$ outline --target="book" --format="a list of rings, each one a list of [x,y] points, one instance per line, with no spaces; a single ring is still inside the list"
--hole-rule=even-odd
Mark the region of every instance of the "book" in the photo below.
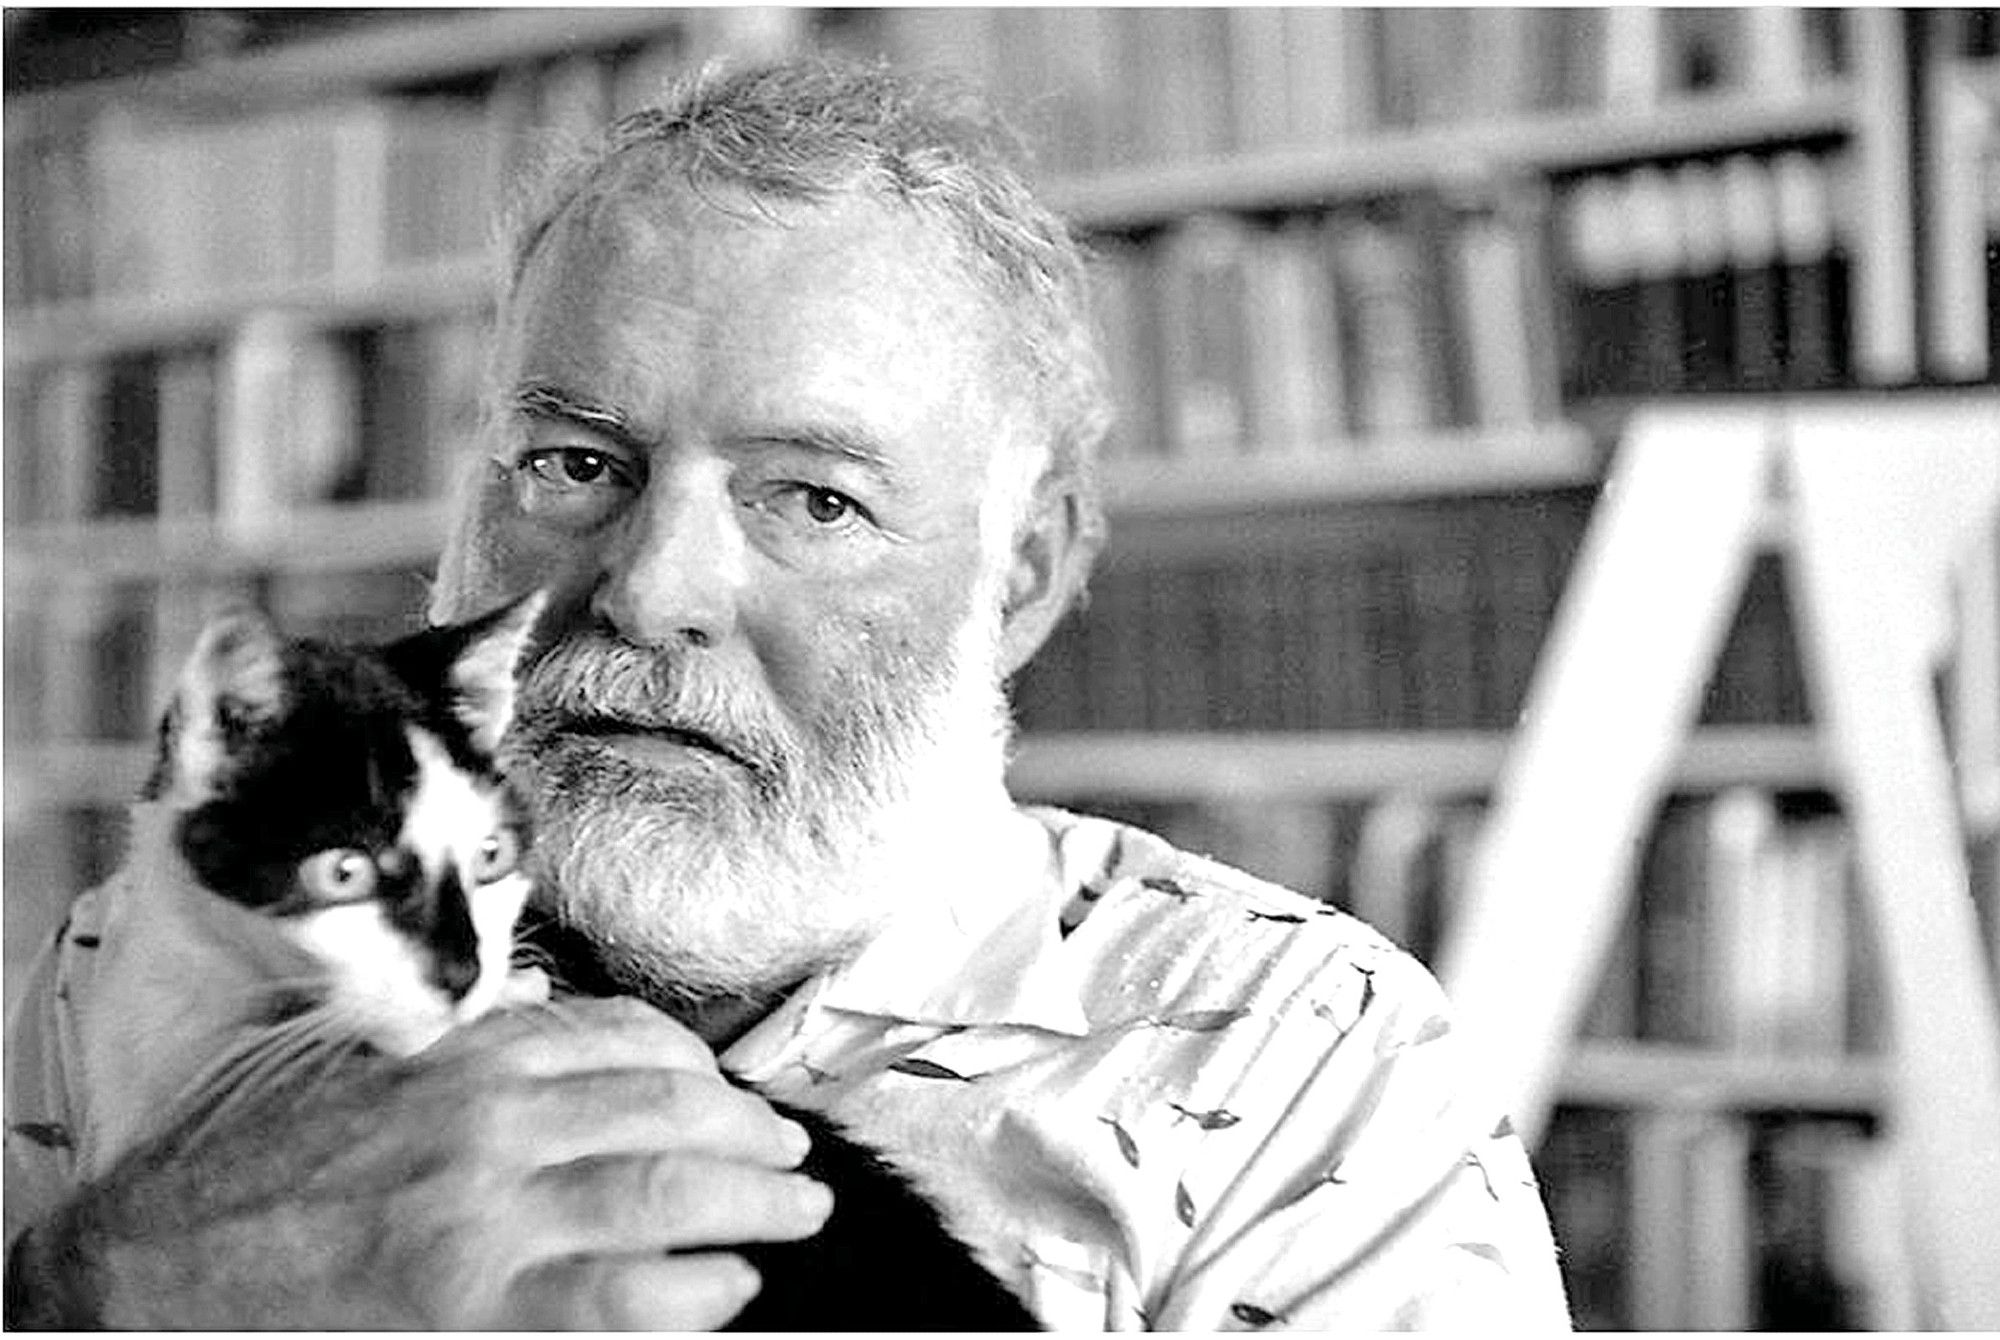
[[[1596,106],[1624,112],[1651,110],[1661,101],[1668,86],[1662,11],[1653,6],[1607,6],[1602,12],[1601,83],[1596,91]]]
[[[1166,416],[1171,455],[1183,459],[1213,459],[1244,454],[1249,446],[1251,393],[1247,272],[1251,264],[1247,225],[1233,216],[1203,213],[1182,221],[1158,244],[1157,267],[1160,348],[1160,389],[1167,398]]]
[[[1672,98],[1750,88],[1749,73],[1742,62],[1747,43],[1742,21],[1749,10],[1734,11],[1715,7],[1669,6],[1657,9],[1661,94]]]
[[[380,197],[372,212],[356,211],[357,219],[374,221],[376,269],[420,266],[448,260],[484,256],[501,196],[501,183],[492,173],[496,155],[484,143],[490,123],[480,103],[445,97],[401,100],[382,129],[386,140],[372,174],[367,174],[366,143],[343,146],[348,156],[363,158],[354,175],[378,178]],[[346,130],[351,138],[368,134],[366,120]],[[365,252],[349,268],[367,265]]]
[[[1986,379],[1993,370],[1993,351],[1989,340],[1988,283],[1988,183],[1982,160],[2000,138],[2000,110],[1972,88],[1945,78],[1931,88],[1932,111],[1927,124],[1927,176],[1925,245],[1929,271],[1924,281],[1925,353],[1929,374],[1944,380],[1971,381]]]
[[[5,299],[9,310],[83,300],[101,293],[108,262],[98,254],[99,240],[96,218],[107,205],[101,195],[103,180],[94,141],[97,131],[94,117],[66,127],[36,127],[35,134],[9,138],[0,173],[4,186]]]
[[[1839,301],[1843,275],[1837,263],[1828,169],[1820,159],[1800,150],[1778,154],[1770,163],[1784,295],[1782,356],[1785,384],[1789,389],[1821,389],[1839,384],[1844,373],[1846,332],[1841,328]]]
[[[1687,347],[1690,333],[1683,324],[1682,289],[1689,262],[1675,199],[1673,179],[1664,168],[1644,164],[1622,176],[1623,223],[1630,246],[1634,277],[1634,354],[1630,365],[1631,383],[1619,389],[1641,395],[1683,390],[1689,385]]]
[[[1228,69],[1233,143],[1239,151],[1254,152],[1285,147],[1294,142],[1295,115],[1292,107],[1298,91],[1288,70],[1288,49],[1293,37],[1288,8],[1242,5],[1226,11]]]
[[[1718,167],[1725,255],[1732,297],[1729,314],[1732,321],[1733,375],[1737,384],[1752,390],[1772,390],[1784,383],[1785,371],[1781,360],[1783,277],[1780,271],[1773,181],[1767,163],[1754,155],[1740,153],[1727,156]]]
[[[242,323],[223,356],[217,483],[218,521],[226,533],[260,539],[283,527],[285,514],[293,507],[360,496],[366,469],[362,446],[361,381],[353,347],[337,335],[275,312],[263,312]]]
[[[209,350],[201,348],[170,351],[157,356],[153,379],[157,407],[153,411],[157,481],[155,489],[157,514],[170,519],[213,516],[217,500],[217,466],[215,444],[219,393],[217,360]]]
[[[1634,366],[1639,321],[1637,269],[1625,220],[1622,185],[1612,175],[1593,174],[1577,180],[1562,191],[1558,201],[1563,292],[1562,382],[1566,401],[1623,392],[1639,381]]]
[[[1106,461],[1166,456],[1173,439],[1168,425],[1161,359],[1161,315],[1154,248],[1132,241],[1105,237],[1094,242],[1089,257],[1092,304],[1106,359],[1106,372],[1117,415],[1102,450]]]
[[[484,314],[382,325],[363,334],[355,350],[355,364],[360,371],[359,398],[361,464],[353,491],[365,499],[447,498],[477,447],[483,375],[490,330]]]
[[[1756,5],[1741,10],[1742,69],[1741,86],[1773,98],[1803,97],[1817,76],[1809,18],[1802,8],[1786,6]]]
[[[1136,680],[1136,691],[1111,696],[1134,698],[1138,709],[1130,718],[1143,728],[1155,730],[1202,729],[1212,724],[1211,715],[1229,709],[1231,689],[1223,682],[1225,642],[1218,626],[1221,612],[1216,608],[1216,570],[1213,564],[1157,563],[1129,575],[1133,596],[1122,611],[1112,612],[1114,628],[1133,631],[1110,651],[1123,662],[1117,668],[1118,678]]]
[[[1634,1329],[1631,1274],[1634,1259],[1646,1250],[1633,1219],[1632,1111],[1561,1103],[1554,1109],[1542,1142],[1530,1153],[1556,1241],[1560,1244],[1559,1260],[1574,1326],[1579,1331],[1622,1331]]]
[[[1363,438],[1415,434],[1445,421],[1439,407],[1443,399],[1429,341],[1436,331],[1422,241],[1394,216],[1352,211],[1333,215],[1329,235],[1338,299],[1345,395],[1354,429]]]
[[[1401,659],[1410,673],[1410,702],[1417,724],[1428,726],[1469,726],[1478,715],[1479,667],[1475,637],[1475,568],[1478,553],[1462,540],[1419,549],[1410,555],[1408,570],[1415,639]]]
[[[1721,1034],[1723,968],[1719,947],[1739,944],[1730,919],[1732,914],[1754,907],[1754,902],[1732,899],[1732,892],[1753,878],[1771,818],[1764,808],[1768,798],[1747,787],[1711,800],[1675,795],[1662,804],[1636,871],[1639,932],[1637,1037],[1643,1040],[1693,1045],[1713,1044]]]
[[[1120,29],[1121,69],[1145,71],[1145,77],[1131,81],[1127,94],[1122,141],[1128,148],[1122,159],[1129,163],[1185,162],[1214,156],[1231,148],[1231,103],[1227,79],[1228,28],[1226,10],[1193,8],[1132,8],[1114,10]]]
[[[1470,96],[1478,68],[1503,54],[1478,50],[1472,43],[1471,9],[1428,6],[1395,6],[1375,10],[1378,125],[1387,128],[1407,128],[1456,122],[1471,113]]]
[[[1118,135],[1128,81],[1121,77],[1115,17],[1105,8],[1079,6],[1005,11],[1018,22],[1034,24],[1032,49],[1009,52],[1009,58],[1026,72],[1017,85],[1032,89],[1029,126],[1038,149],[1037,164],[1047,173],[1080,174],[1116,167],[1126,147]]]
[[[1610,25],[1617,10],[1612,7],[1561,7],[1529,10],[1538,34],[1533,46],[1534,65],[1530,83],[1539,91],[1535,105],[1541,109],[1585,110],[1603,107],[1611,102],[1609,79]]]
[[[1324,258],[1323,221],[1300,215],[1268,228],[1254,228],[1244,234],[1243,297],[1246,314],[1247,434],[1252,451],[1265,455],[1308,456],[1340,449],[1345,432],[1341,344],[1332,274]]]
[[[1738,385],[1741,356],[1736,346],[1737,283],[1729,246],[1730,239],[1721,182],[1715,167],[1698,159],[1673,167],[1668,188],[1673,197],[1680,248],[1676,327],[1682,334],[1682,384],[1692,391],[1715,391]]]
[[[1481,6],[1463,11],[1462,39],[1465,52],[1455,76],[1462,84],[1460,120],[1480,122],[1521,116],[1537,109],[1552,91],[1542,84],[1541,47],[1549,40],[1548,13],[1524,6]]]
[[[1435,797],[1397,791],[1376,798],[1365,807],[1348,873],[1348,910],[1400,946],[1422,955],[1436,945],[1435,885],[1426,885],[1423,864],[1427,851],[1433,851],[1443,823],[1442,808]]]
[[[1899,1322],[1921,1328],[1934,1322],[1910,1316],[1916,1276],[1902,1247],[1902,1218],[1883,1172],[1868,1165],[1875,1157],[1864,1121],[1836,1116],[1773,1116],[1756,1123],[1749,1169],[1755,1217],[1752,1257],[1760,1285],[1752,1325],[1767,1330],[1810,1331],[1863,1329],[1872,1322]],[[1857,1224],[1858,1212],[1872,1216],[1871,1221]]]
[[[1282,8],[1286,53],[1279,80],[1288,89],[1289,144],[1300,146],[1327,145],[1352,138],[1375,128],[1379,69],[1370,58],[1370,26],[1379,20],[1379,10],[1333,6],[1298,6]]]
[[[103,431],[103,404],[107,367],[99,360],[66,360],[7,372],[7,399],[5,504],[8,524],[81,520],[92,512],[95,468]]]
[[[1554,282],[1542,244],[1541,193],[1525,186],[1505,185],[1461,214],[1452,232],[1452,321],[1462,332],[1468,422],[1479,427],[1514,427],[1552,421],[1560,409],[1560,385],[1553,338],[1555,311],[1549,295]]]
[[[1819,1124],[1803,1150],[1795,1143],[1790,1157],[1823,1165],[1826,1171],[1826,1253],[1828,1269],[1848,1303],[1853,1324],[1859,1329],[1878,1332],[1913,1332],[1934,1324],[1921,1305],[1919,1272],[1903,1187],[1903,1172],[1897,1138],[1880,1130],[1868,1134],[1852,1125]]]

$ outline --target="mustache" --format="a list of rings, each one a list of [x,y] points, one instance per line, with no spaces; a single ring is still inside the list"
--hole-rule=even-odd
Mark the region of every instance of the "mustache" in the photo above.
[[[515,729],[526,740],[558,733],[579,734],[641,733],[676,738],[732,758],[761,780],[780,776],[799,747],[793,733],[771,707],[751,700],[697,657],[680,652],[645,649],[595,627],[571,631],[532,662],[517,687]]]

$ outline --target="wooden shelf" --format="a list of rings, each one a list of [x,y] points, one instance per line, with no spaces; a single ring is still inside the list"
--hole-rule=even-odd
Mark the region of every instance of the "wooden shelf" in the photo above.
[[[1438,794],[1476,793],[1490,789],[1504,759],[1508,738],[1504,732],[1330,732],[1307,735],[1128,735],[1105,733],[1025,737],[1010,770],[1010,785],[1024,801],[1058,801],[1079,796],[1169,800],[1203,796],[1309,796],[1354,800],[1403,789]],[[9,811],[114,803],[128,799],[150,760],[151,744],[117,741],[71,741],[8,749],[6,774],[26,791],[9,802]],[[1705,728],[1683,756],[1676,782],[1693,791],[1740,783],[1807,789],[1827,785],[1826,764],[1816,743],[1805,728]]]
[[[1521,492],[1595,485],[1602,472],[1585,431],[1571,424],[1491,434],[1473,431],[1355,445],[1356,453],[1205,461],[1117,462],[1105,468],[1106,506],[1115,521],[1148,525],[1202,513],[1263,513],[1273,508]],[[344,571],[426,562],[436,557],[451,516],[448,502],[432,501],[331,505],[300,511],[246,534],[212,519],[165,521],[134,516],[10,527],[6,547],[7,585],[27,590],[57,575],[72,578],[80,572],[105,581],[166,577],[224,577],[259,571]]]
[[[1887,1062],[1873,1055],[1733,1052],[1722,1049],[1631,1041],[1587,1041],[1572,1049],[1559,1078],[1559,1102],[1580,1105],[1621,1107],[1879,1112],[1887,1105],[1891,1091]]]
[[[3,353],[8,367],[207,342],[224,338],[250,314],[275,311],[290,313],[321,327],[427,320],[481,310],[496,293],[496,273],[489,257],[473,256],[402,268],[364,279],[331,279],[162,298],[120,298],[75,302],[8,316]]]
[[[450,516],[450,504],[435,500],[326,506],[272,517],[251,529],[233,528],[215,520],[163,521],[152,518],[108,518],[86,523],[9,527],[5,558],[8,598],[64,580],[110,581],[155,578],[215,578],[269,571],[292,573],[363,571],[434,562],[442,547]]]
[[[330,94],[444,81],[539,58],[644,40],[688,24],[687,12],[670,8],[531,8],[492,10],[446,18],[409,18],[335,36],[307,39],[166,72],[128,76],[13,97],[7,100],[7,139],[11,143],[43,126],[60,126],[109,103],[128,102],[193,109],[215,108],[241,112],[264,106],[292,105]]]
[[[1319,796],[1353,800],[1405,789],[1434,795],[1490,791],[1500,773],[1511,737],[1505,731],[1330,731],[1313,733],[1192,733],[1170,734],[1091,732],[1023,736],[1009,773],[1013,790],[1023,798],[1058,800],[1075,797],[1169,800],[1203,796]],[[1811,727],[1703,727],[1679,759],[1674,784],[1697,792],[1739,783],[1786,789],[1817,789],[1830,784],[1829,766]]]
[[[1608,116],[1601,112],[1562,113],[1488,123],[1454,123],[1377,134],[1324,149],[1277,151],[1107,172],[1083,181],[1054,181],[1049,192],[1059,210],[1085,231],[1114,232],[1153,228],[1190,214],[1223,211],[1264,211],[1393,193],[1419,187],[1527,173],[1560,173],[1631,161],[1726,154],[1732,150],[1817,142],[1846,136],[1855,122],[1851,90],[1838,84],[1778,105],[1763,97],[1690,98],[1645,113]]]
[[[1592,485],[1601,478],[1602,466],[1589,433],[1577,424],[1558,423],[1520,428],[1447,430],[1419,435],[1327,442],[1319,452],[1190,460],[1126,458],[1105,463],[1102,472],[1107,510],[1114,516],[1167,518],[1198,512],[1246,510],[1328,503],[1507,493]]]

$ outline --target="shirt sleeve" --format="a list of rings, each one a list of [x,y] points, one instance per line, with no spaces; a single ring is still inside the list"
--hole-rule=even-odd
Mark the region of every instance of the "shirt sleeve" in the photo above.
[[[1154,1327],[1164,1329],[1426,1329],[1461,1326],[1489,1330],[1565,1331],[1571,1325],[1546,1213],[1522,1146],[1510,1125],[1470,1094],[1444,998],[1428,972],[1407,955],[1384,945],[1380,953],[1330,960],[1311,999],[1278,1025],[1244,1082],[1280,1113],[1236,1166],[1207,1170],[1213,1208],[1196,1227]],[[1311,1037],[1315,1025],[1332,1045],[1281,1040]]]
[[[21,1231],[52,1212],[71,1191],[76,1174],[74,1120],[67,1067],[68,1037],[65,938],[73,922],[39,951],[7,1021],[5,1044],[5,1240],[10,1246]]]

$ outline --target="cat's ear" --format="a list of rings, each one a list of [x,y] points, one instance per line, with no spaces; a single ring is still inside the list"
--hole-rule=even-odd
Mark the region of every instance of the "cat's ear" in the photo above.
[[[163,742],[162,770],[167,778],[167,797],[181,803],[199,803],[217,792],[230,769],[232,754],[256,727],[282,714],[286,700],[282,639],[267,618],[252,609],[232,609],[215,616],[203,629],[179,676]]]
[[[451,696],[452,710],[479,750],[492,754],[513,720],[516,689],[516,675],[535,623],[546,605],[546,592],[537,590],[460,627],[461,641],[443,675]]]

